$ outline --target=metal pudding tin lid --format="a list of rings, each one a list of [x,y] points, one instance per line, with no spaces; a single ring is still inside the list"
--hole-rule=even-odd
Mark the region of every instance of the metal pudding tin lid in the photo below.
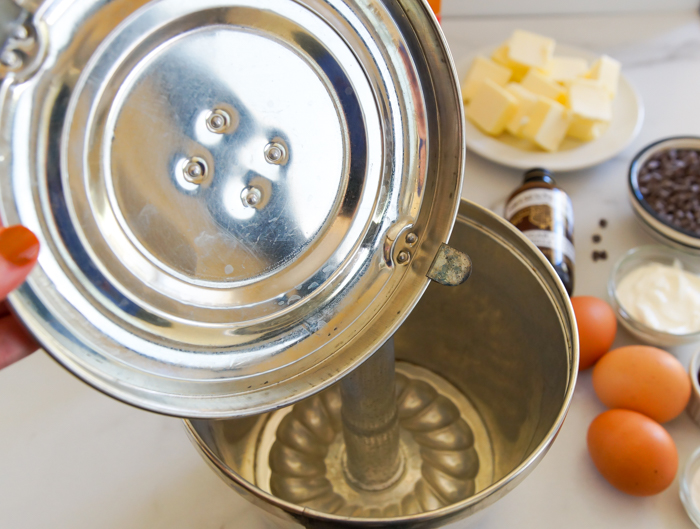
[[[243,416],[282,407],[324,388],[360,363],[395,331],[421,296],[431,278],[453,284],[467,277],[468,262],[443,244],[452,230],[460,197],[464,150],[462,104],[452,60],[440,30],[426,3],[418,0],[230,0],[88,1],[48,0],[30,14],[2,51],[0,215],[6,225],[22,223],[37,233],[42,243],[39,264],[25,284],[9,298],[14,309],[48,352],[86,382],[118,399],[159,413],[204,418]]]

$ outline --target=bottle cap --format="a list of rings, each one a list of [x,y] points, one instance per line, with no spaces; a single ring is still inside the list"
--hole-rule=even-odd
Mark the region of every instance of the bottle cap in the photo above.
[[[551,174],[547,169],[539,168],[534,168],[525,172],[524,177],[524,183],[536,181],[543,181],[547,183],[553,185],[557,185]]]

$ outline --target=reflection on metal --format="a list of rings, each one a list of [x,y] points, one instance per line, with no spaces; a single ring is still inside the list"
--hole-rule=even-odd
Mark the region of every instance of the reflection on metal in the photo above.
[[[428,278],[438,283],[449,286],[456,286],[465,282],[470,276],[472,272],[472,262],[468,255],[442,243],[427,275]]]
[[[400,428],[400,449],[405,460],[404,471],[392,486],[378,491],[367,491],[349,484],[343,468],[346,447],[343,441],[340,392],[337,386],[272,416],[262,434],[261,447],[266,446],[266,436],[275,435],[275,440],[269,452],[269,478],[264,471],[258,473],[262,480],[268,480],[271,492],[282,499],[322,512],[357,518],[384,518],[417,514],[434,510],[468,498],[491,483],[493,471],[493,456],[483,424],[471,405],[460,392],[439,376],[416,366],[398,364],[396,377]],[[262,458],[265,454],[262,448],[258,454],[258,466],[268,466]],[[263,482],[258,484],[265,489],[268,485]]]

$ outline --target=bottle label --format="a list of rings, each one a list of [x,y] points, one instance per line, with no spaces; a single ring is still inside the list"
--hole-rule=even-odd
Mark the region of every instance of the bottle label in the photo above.
[[[573,243],[573,230],[574,222],[573,207],[570,199],[566,193],[558,189],[536,188],[530,188],[514,196],[506,206],[505,217],[545,253],[555,266],[567,260],[570,267],[575,261],[575,253]]]
[[[548,206],[548,209],[562,213],[567,223],[567,233],[570,229],[572,235],[574,222],[573,207],[570,199],[567,194],[558,189],[533,188],[524,191],[516,196],[507,204],[504,217],[515,225],[519,224],[514,219],[515,215],[522,212],[526,209],[536,206]],[[538,208],[541,212],[543,208]]]
[[[562,232],[556,232],[541,230],[525,230],[522,233],[539,248],[555,249],[560,248],[564,256],[568,258],[572,263],[575,262],[575,250],[573,245]]]

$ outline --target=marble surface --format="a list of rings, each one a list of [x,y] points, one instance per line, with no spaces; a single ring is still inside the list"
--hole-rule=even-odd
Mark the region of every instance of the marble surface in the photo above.
[[[442,0],[442,12],[444,16],[488,16],[513,14],[524,15],[597,13],[611,13],[653,11],[660,11],[676,9],[692,9],[698,6],[697,0],[616,0],[612,2],[608,0],[588,0],[584,2],[568,0],[529,0],[525,3],[521,0],[500,0],[488,2],[481,0]]]
[[[158,416],[123,405],[86,386],[41,352],[0,373],[0,527],[4,529],[224,529],[269,527],[257,510],[226,487],[209,469],[192,447],[179,420]],[[684,134],[700,135],[700,19],[695,11],[630,15],[529,17],[521,18],[446,18],[444,28],[457,61],[479,48],[504,40],[515,27],[541,32],[568,44],[610,54],[622,60],[624,71],[640,92],[646,106],[646,119],[639,137],[621,154],[596,168],[557,176],[560,184],[572,197],[576,215],[577,281],[576,294],[603,296],[613,262],[630,248],[653,241],[638,224],[626,199],[625,176],[631,158],[642,146],[665,136]],[[593,467],[585,448],[585,434],[590,421],[605,408],[593,394],[589,371],[581,374],[568,417],[548,456],[521,485],[485,512],[474,524],[464,521],[450,527],[487,529],[622,528],[693,528],[679,500],[677,479],[663,494],[648,498],[628,497],[609,486]],[[468,155],[464,196],[489,207],[496,205],[520,182],[520,172]],[[700,431],[685,414],[666,425],[678,446],[681,467],[700,442]],[[610,259],[593,263],[591,255],[594,248],[606,250]],[[686,364],[695,347],[685,347],[675,351]],[[634,343],[633,339],[621,329],[615,345]],[[591,235],[602,234],[602,242],[594,246]],[[598,220],[608,219],[608,228],[599,229]]]

